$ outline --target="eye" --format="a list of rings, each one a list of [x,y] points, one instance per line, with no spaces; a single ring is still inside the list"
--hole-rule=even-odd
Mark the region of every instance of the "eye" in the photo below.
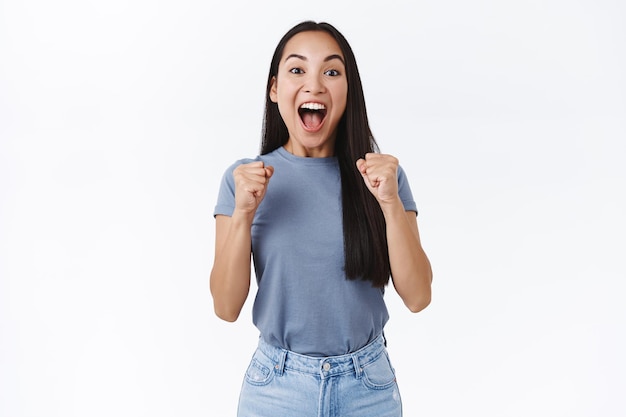
[[[303,74],[304,72],[301,68],[297,68],[297,67],[289,70],[290,73],[295,74]]]
[[[336,76],[340,75],[339,71],[338,71],[334,69],[331,69],[324,72],[325,75],[333,77]]]

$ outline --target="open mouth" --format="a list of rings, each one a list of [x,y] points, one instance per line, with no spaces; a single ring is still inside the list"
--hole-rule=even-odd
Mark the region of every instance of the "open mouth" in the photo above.
[[[308,103],[304,103],[299,107],[298,112],[303,124],[307,130],[311,130],[314,131],[320,128],[325,118],[327,112],[325,104],[317,103],[310,102]]]

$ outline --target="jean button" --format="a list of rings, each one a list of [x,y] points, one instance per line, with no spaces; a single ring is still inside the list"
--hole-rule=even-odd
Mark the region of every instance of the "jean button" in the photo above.
[[[323,370],[325,371],[329,371],[331,367],[331,364],[327,362],[323,364]]]

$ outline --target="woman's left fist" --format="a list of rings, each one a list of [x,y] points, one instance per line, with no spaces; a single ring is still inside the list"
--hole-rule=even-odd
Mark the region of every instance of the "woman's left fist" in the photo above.
[[[376,153],[367,153],[365,157],[356,161],[357,168],[361,174],[367,187],[380,204],[390,203],[398,198],[398,181],[397,177],[398,163],[398,159],[391,155]]]

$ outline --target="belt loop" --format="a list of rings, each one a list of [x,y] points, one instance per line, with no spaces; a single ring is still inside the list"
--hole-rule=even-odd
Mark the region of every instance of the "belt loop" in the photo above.
[[[284,372],[284,369],[287,351],[283,349],[280,349],[280,353],[279,355],[278,362],[275,366],[275,371],[277,375],[282,376]]]
[[[355,354],[353,354],[351,355],[355,371],[355,375],[356,379],[360,379],[362,374],[362,369],[360,366],[358,356]]]

